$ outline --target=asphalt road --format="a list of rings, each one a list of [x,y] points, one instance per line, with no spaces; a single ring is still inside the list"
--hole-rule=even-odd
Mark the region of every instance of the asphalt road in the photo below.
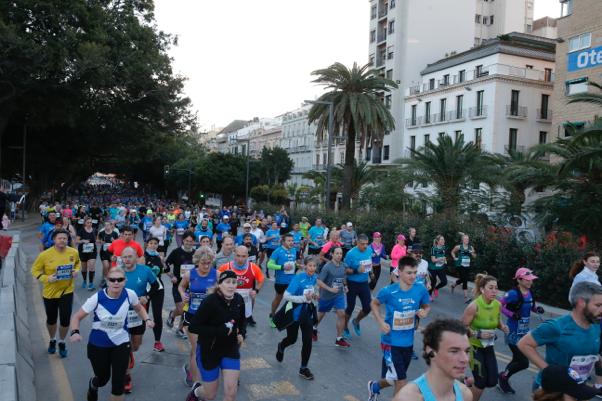
[[[354,401],[367,399],[367,381],[379,377],[381,356],[378,326],[371,316],[362,321],[362,337],[352,336],[350,351],[334,348],[335,330],[335,314],[328,315],[320,326],[319,340],[314,345],[309,366],[316,377],[314,381],[306,381],[297,375],[300,362],[300,341],[287,349],[283,363],[278,363],[275,358],[276,344],[285,335],[268,326],[268,310],[274,293],[272,283],[268,281],[259,295],[254,314],[258,323],[255,328],[249,328],[247,341],[242,350],[242,368],[238,400],[245,401],[270,400],[339,400]],[[37,400],[58,400],[62,401],[85,400],[88,381],[93,372],[86,356],[86,341],[90,329],[90,319],[83,320],[81,331],[84,339],[82,343],[68,344],[69,355],[65,360],[46,352],[48,337],[45,327],[45,317],[38,283],[32,280],[28,289],[31,301],[29,322],[36,376]],[[153,334],[147,330],[143,343],[136,356],[136,366],[133,372],[133,392],[126,396],[126,400],[184,400],[189,390],[184,384],[182,366],[187,359],[189,345],[187,341],[177,338],[171,330],[164,328],[163,340],[166,350],[161,353],[152,351]],[[511,378],[511,382],[518,394],[506,395],[495,389],[487,390],[481,400],[530,400],[531,384],[536,370],[532,367]],[[434,303],[430,316],[422,321],[421,326],[438,317],[460,317],[464,307],[461,291],[452,294],[445,288]],[[38,252],[35,231],[38,221],[34,219],[13,228],[23,228],[23,244],[30,265]],[[511,358],[501,334],[496,344],[498,365],[501,370]],[[75,293],[74,312],[92,293],[81,288],[81,278],[78,278]],[[414,379],[424,372],[426,366],[421,359],[412,362],[408,374],[409,379]],[[166,288],[165,311],[173,307],[170,288]],[[416,351],[419,355],[423,337],[418,331],[415,336]],[[99,392],[101,401],[109,399],[110,385]],[[392,399],[392,390],[384,389],[380,400]],[[387,284],[387,277],[381,276],[379,286]],[[216,399],[221,399],[221,391]]]

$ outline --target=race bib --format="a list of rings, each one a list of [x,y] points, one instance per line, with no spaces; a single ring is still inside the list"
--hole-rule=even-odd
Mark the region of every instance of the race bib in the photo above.
[[[569,367],[573,369],[578,374],[581,381],[585,381],[589,379],[594,368],[595,363],[598,361],[599,357],[598,355],[587,355],[583,356],[573,356],[569,365]]]
[[[128,311],[128,317],[127,315],[128,321],[128,328],[131,328],[141,326],[143,322],[142,321],[141,317],[139,316],[135,310],[131,309],[129,310]]]
[[[309,295],[313,295],[314,294],[314,290],[313,286],[311,287],[305,288],[303,291],[303,295],[305,296],[309,294]]]
[[[237,292],[242,296],[245,306],[245,317],[248,317],[252,315],[252,300],[250,294],[251,289],[237,289],[236,292]]]
[[[342,288],[344,287],[344,283],[342,278],[335,278],[332,284],[332,287],[335,288]]]
[[[102,318],[104,319],[100,321],[100,325],[102,329],[110,331],[113,330],[117,330],[123,327],[124,322],[122,318],[118,316],[109,316],[111,315]]]
[[[57,266],[56,273],[57,280],[68,280],[72,278],[73,265],[71,264],[67,264],[69,265],[63,265]]]
[[[205,293],[201,293],[191,292],[190,295],[189,311],[196,311],[199,307],[202,302],[205,298],[207,294]]]
[[[116,259],[116,265],[118,266],[122,266],[123,264],[123,260],[122,258],[118,256]]]
[[[249,256],[248,259],[249,262],[255,262],[256,260],[256,256]]]
[[[372,270],[372,261],[370,260],[363,260],[359,263],[361,268],[362,265],[364,268],[364,273],[370,273]]]
[[[103,251],[105,251],[105,253],[108,249],[110,245],[110,243],[104,243],[103,246]]]
[[[442,267],[444,266],[444,262],[443,262],[438,259],[437,258],[437,262],[435,264],[436,267]]]
[[[82,252],[85,253],[92,253],[94,249],[94,244],[92,243],[84,243],[82,247]]]
[[[491,337],[487,339],[485,339],[481,338],[480,341],[483,347],[493,346],[495,342],[495,330],[481,330],[481,333],[490,333],[491,335]]]
[[[518,320],[517,325],[517,335],[519,336],[523,336],[528,333],[529,329],[529,320],[531,320],[527,317],[528,318],[522,318]]]
[[[98,220],[97,219],[93,219],[91,220],[93,224],[98,224]]]
[[[185,231],[185,229],[183,228],[177,228],[176,230],[176,234],[179,235],[183,235]]]
[[[284,274],[294,274],[295,272],[295,262],[291,261],[284,263],[283,268]]]
[[[196,267],[195,266],[194,264],[182,264],[181,267],[181,274],[183,274],[192,270]]]
[[[79,219],[78,222],[79,225],[83,225],[84,224],[84,220],[83,219]]]
[[[393,317],[392,330],[398,331],[405,330],[413,330],[415,326],[414,320],[416,312],[413,310],[409,310],[407,311],[395,311]]]
[[[469,267],[470,265],[470,257],[463,257],[461,260],[461,266],[464,267]]]

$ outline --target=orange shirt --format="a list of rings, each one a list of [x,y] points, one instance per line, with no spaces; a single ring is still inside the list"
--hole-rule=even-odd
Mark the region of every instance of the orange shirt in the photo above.
[[[142,247],[135,241],[131,241],[126,243],[123,239],[117,239],[111,243],[107,250],[115,256],[119,258],[121,255],[123,250],[128,247],[132,247],[136,252],[138,257],[142,257],[144,254]],[[118,262],[112,262],[110,266],[116,266]]]
[[[239,270],[234,268],[234,262],[229,262],[219,267],[218,272],[222,272],[226,270],[231,270],[235,272],[237,276],[237,289],[252,289],[256,288],[255,281],[259,283],[263,283],[264,279],[263,273],[260,268],[255,263],[249,262],[247,268],[243,270]]]

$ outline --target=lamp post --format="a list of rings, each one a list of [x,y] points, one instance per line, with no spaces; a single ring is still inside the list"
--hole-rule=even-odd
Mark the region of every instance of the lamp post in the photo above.
[[[330,197],[331,175],[332,153],[333,135],[334,113],[334,102],[330,101],[312,100],[305,100],[305,103],[312,104],[321,104],[329,106],[328,133],[327,161],[327,175],[326,179],[325,200],[325,208],[329,209],[330,205]]]
[[[237,144],[240,142],[246,142],[246,170],[245,193],[245,204],[246,210],[249,210],[250,205],[249,204],[249,181],[250,167],[249,152],[250,142],[250,138],[244,139],[232,138],[230,142],[232,144]]]

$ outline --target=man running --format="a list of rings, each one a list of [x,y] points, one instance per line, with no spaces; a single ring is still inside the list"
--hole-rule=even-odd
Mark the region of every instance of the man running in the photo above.
[[[356,336],[361,336],[360,321],[370,313],[371,309],[371,293],[369,285],[369,276],[371,272],[372,264],[372,251],[368,247],[368,238],[364,233],[358,236],[357,246],[351,249],[345,256],[344,261],[347,266],[347,282],[348,286],[345,328],[345,335],[349,337],[348,323],[354,310],[356,301],[356,297],[359,297],[363,308],[352,322]]]
[[[317,218],[315,221],[315,225],[308,230],[308,234],[307,238],[308,242],[308,255],[319,255],[322,247],[326,241],[326,232],[325,228],[322,224],[321,218]]]
[[[114,266],[122,264],[121,256],[122,252],[125,248],[129,247],[133,248],[136,252],[138,258],[141,258],[144,254],[143,248],[141,246],[138,242],[134,241],[134,234],[133,229],[129,226],[125,226],[122,230],[122,238],[116,240],[111,243],[107,249],[108,252],[112,254],[112,266]]]
[[[40,241],[40,252],[50,247],[46,245],[47,240],[50,235],[51,231],[53,231],[55,227],[57,216],[54,211],[50,211],[47,215],[46,219],[39,229],[37,235]]]
[[[283,297],[283,295],[295,275],[295,270],[297,257],[297,253],[293,245],[293,236],[290,234],[285,234],[282,245],[273,252],[268,262],[268,268],[275,271],[275,282],[274,286],[275,290],[275,295],[271,307],[271,312],[269,318],[270,327],[275,328],[273,317]]]
[[[220,252],[216,256],[214,263],[214,267],[217,269],[224,264],[234,260],[234,242],[231,237],[227,237],[223,240]]]
[[[340,234],[340,239],[343,244],[343,250],[345,255],[356,245],[357,241],[357,235],[353,227],[353,222],[347,222],[344,229],[340,231],[339,236]]]

